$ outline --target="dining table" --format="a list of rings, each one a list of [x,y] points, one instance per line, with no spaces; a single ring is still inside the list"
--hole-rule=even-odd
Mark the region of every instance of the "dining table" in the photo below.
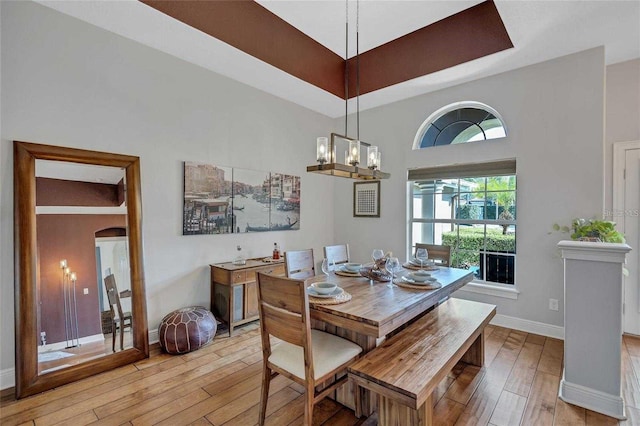
[[[475,274],[470,270],[440,266],[429,272],[440,284],[439,288],[428,290],[396,286],[390,287],[387,282],[373,281],[363,276],[341,276],[332,271],[327,275],[320,275],[307,279],[308,284],[321,281],[333,282],[351,296],[350,300],[337,304],[326,304],[314,303],[314,299],[310,297],[310,316],[312,320],[312,327],[342,337],[359,345],[363,350],[363,354],[375,349],[385,338],[402,329],[413,320],[423,315],[473,279]],[[335,399],[344,405],[355,410],[358,417],[371,415],[377,406],[376,396],[366,389],[360,388],[355,389],[349,381],[345,386],[336,391]],[[360,402],[360,410],[356,410],[355,392],[359,392]],[[403,268],[396,276],[400,279],[411,271]]]

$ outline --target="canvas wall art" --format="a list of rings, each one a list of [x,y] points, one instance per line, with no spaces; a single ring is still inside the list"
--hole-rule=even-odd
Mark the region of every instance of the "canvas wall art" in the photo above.
[[[210,234],[221,234],[300,229],[300,177],[279,173],[227,167],[191,162],[184,162],[184,173],[183,235]]]

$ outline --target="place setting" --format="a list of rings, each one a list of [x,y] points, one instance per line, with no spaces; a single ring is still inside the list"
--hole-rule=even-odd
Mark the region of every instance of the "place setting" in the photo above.
[[[442,287],[441,283],[427,271],[421,270],[416,271],[412,271],[406,274],[404,274],[394,279],[394,283],[399,287],[421,290],[434,290]]]
[[[307,293],[309,296],[309,303],[317,305],[333,305],[347,302],[352,299],[352,295],[334,283],[323,281],[316,282],[307,287]]]
[[[423,248],[417,248],[414,258],[404,263],[402,266],[406,269],[417,271],[435,271],[439,269],[435,264],[434,260],[430,260],[428,257],[428,253],[427,249]]]

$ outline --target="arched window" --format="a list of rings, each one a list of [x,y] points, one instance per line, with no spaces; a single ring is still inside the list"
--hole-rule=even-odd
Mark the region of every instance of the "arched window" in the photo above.
[[[420,149],[434,146],[473,142],[506,137],[506,127],[499,113],[487,105],[478,102],[466,101],[448,105],[431,114],[419,128],[414,141],[414,149]]]

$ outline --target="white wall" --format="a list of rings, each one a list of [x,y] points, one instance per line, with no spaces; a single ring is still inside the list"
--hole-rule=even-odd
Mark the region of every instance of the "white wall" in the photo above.
[[[554,222],[568,223],[575,217],[599,215],[603,207],[603,151],[604,51],[602,47],[586,51],[362,112],[360,129],[362,140],[379,145],[383,153],[383,170],[391,173],[391,178],[381,183],[381,219],[353,218],[349,205],[335,209],[335,238],[350,242],[353,259],[370,259],[370,249],[377,247],[391,250],[404,257],[407,243],[406,173],[409,168],[516,158],[518,183],[517,252],[516,278],[519,297],[517,301],[464,292],[464,297],[497,304],[499,314],[559,326],[563,325],[563,312],[548,311],[548,298],[556,298],[563,304],[563,285],[562,264],[555,247],[562,235],[548,235]],[[504,139],[464,145],[443,146],[416,151],[412,151],[412,144],[419,125],[435,110],[450,103],[469,100],[484,102],[500,112],[508,127],[509,135]],[[352,184],[339,182],[336,186],[336,199],[351,198]]]
[[[11,369],[14,363],[13,278],[13,223],[12,140],[19,140],[136,155],[141,157],[144,253],[149,325],[152,331],[164,315],[174,309],[195,304],[208,306],[210,290],[208,264],[234,259],[236,245],[241,244],[245,256],[267,256],[276,241],[283,250],[312,247],[320,259],[322,246],[333,242],[333,179],[305,172],[305,166],[315,159],[315,137],[331,133],[333,120],[203,69],[30,2],[2,2],[2,54],[2,130],[0,148],[1,203],[0,282],[1,309],[0,342],[0,370]],[[195,161],[251,169],[277,171],[300,176],[302,193],[301,229],[297,231],[211,236],[182,236],[182,161]]]
[[[640,140],[640,59],[633,60],[607,66],[606,71],[606,93],[605,126],[605,206],[607,210],[612,210],[612,191],[613,144],[617,142],[632,141]]]

